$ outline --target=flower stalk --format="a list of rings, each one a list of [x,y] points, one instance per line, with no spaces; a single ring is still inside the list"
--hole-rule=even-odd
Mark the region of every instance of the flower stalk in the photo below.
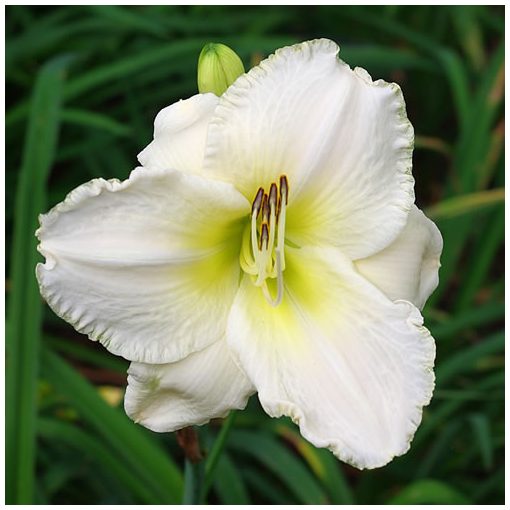
[[[187,459],[185,460],[184,481],[184,491],[182,505],[196,505],[201,504],[201,498],[204,476],[204,466],[203,462],[194,463]]]
[[[183,499],[183,504],[199,504],[203,485],[204,473],[203,455],[200,446],[198,434],[194,427],[187,427],[177,431],[176,434],[177,441],[184,453],[185,457],[185,479]]]
[[[232,411],[223,423],[220,431],[210,451],[205,460],[200,444],[199,435],[194,427],[187,427],[176,432],[176,436],[178,444],[182,448],[185,455],[185,479],[183,499],[183,504],[201,504],[205,503],[207,495],[213,481],[216,468],[220,457],[226,445],[226,440],[235,420],[235,411]]]

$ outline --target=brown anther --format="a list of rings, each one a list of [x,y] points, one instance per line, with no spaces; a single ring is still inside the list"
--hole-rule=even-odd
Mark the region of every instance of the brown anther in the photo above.
[[[257,218],[260,211],[262,202],[262,198],[264,194],[264,190],[261,186],[258,190],[256,195],[252,204],[252,216],[255,212]]]
[[[260,244],[259,249],[262,250],[264,243],[266,248],[268,247],[269,237],[269,232],[267,223],[262,223],[261,227],[261,231]]]
[[[269,221],[270,209],[268,203],[268,195],[264,193],[263,199],[262,202],[262,208],[261,206],[262,212],[262,220],[263,222],[267,222]]]
[[[269,205],[271,210],[275,210],[276,209],[277,201],[277,187],[275,183],[272,183],[270,187],[269,198]]]
[[[287,176],[283,175],[280,178],[280,197],[285,200],[285,203],[287,206],[288,202],[288,188],[289,190]]]

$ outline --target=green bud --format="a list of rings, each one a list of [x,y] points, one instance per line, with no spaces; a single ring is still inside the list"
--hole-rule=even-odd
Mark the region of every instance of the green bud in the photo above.
[[[225,45],[220,43],[207,43],[201,51],[198,61],[198,89],[200,93],[212,92],[220,97],[226,90],[239,76],[245,72],[243,64],[240,58],[232,49]]]

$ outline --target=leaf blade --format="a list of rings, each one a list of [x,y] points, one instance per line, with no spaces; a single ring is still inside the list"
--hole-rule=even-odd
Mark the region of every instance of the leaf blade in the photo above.
[[[7,445],[6,502],[13,504],[33,504],[34,488],[36,386],[42,315],[41,301],[35,275],[35,266],[38,258],[36,250],[37,243],[34,234],[37,224],[37,216],[45,206],[45,195],[46,183],[56,149],[60,122],[60,113],[63,91],[64,73],[70,61],[69,57],[61,56],[52,60],[42,67],[35,83],[25,144],[19,184],[17,189],[11,275],[12,290],[9,297],[9,336],[6,340],[8,356],[6,387],[7,409],[6,425]],[[31,320],[26,320],[27,314]]]

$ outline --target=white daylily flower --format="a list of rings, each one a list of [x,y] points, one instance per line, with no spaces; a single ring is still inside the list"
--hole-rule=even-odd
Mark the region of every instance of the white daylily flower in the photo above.
[[[411,169],[413,132],[398,85],[375,81],[362,69],[352,70],[337,58],[338,47],[329,40],[317,40],[281,49],[235,82],[221,98],[204,93],[161,110],[155,121],[154,141],[138,156],[141,164],[125,182],[96,179],[79,187],[41,219],[39,249],[47,261],[36,268],[41,291],[53,310],[79,330],[131,362],[124,408],[134,420],[155,431],[170,431],[225,415],[231,409],[244,407],[249,396],[256,390],[264,410],[273,417],[288,416],[299,425],[302,435],[316,446],[329,448],[341,459],[360,468],[375,468],[406,452],[434,388],[434,344],[418,310],[436,286],[442,240],[436,226],[415,207]]]

